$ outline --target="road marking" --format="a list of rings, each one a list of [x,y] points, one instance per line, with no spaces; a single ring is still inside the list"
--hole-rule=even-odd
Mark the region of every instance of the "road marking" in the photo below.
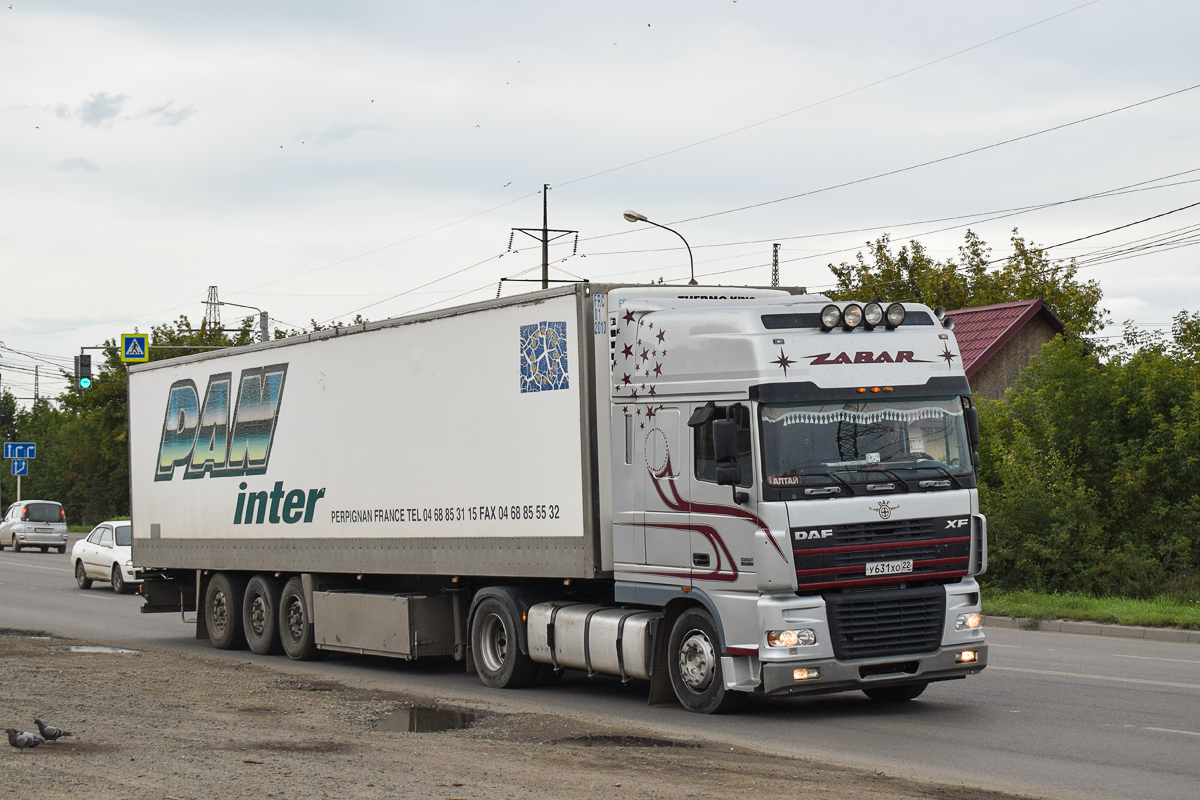
[[[1113,654],[1113,657],[1147,660],[1165,661],[1170,662],[1196,664],[1200,664],[1200,660],[1192,660],[1152,657],[1117,654]]]
[[[32,564],[24,564],[16,562],[9,562],[9,565],[13,566],[38,569],[71,573],[71,569]]]
[[[1143,729],[1145,730],[1161,732],[1166,732],[1196,736],[1200,736],[1200,732],[1185,731],[1152,727],[1144,727]]]
[[[989,665],[988,668],[992,670],[1009,671],[1021,673],[1068,677],[1149,685],[1178,688],[1200,689],[1200,685],[1194,684],[1179,683],[1096,675],[1055,671],[1008,667]]]

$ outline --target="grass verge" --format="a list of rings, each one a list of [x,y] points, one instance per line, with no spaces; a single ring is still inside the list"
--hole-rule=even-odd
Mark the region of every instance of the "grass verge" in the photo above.
[[[1200,630],[1200,601],[1181,601],[1162,596],[1148,601],[1126,598],[1098,598],[1076,594],[1045,594],[1028,591],[1006,591],[985,589],[983,593],[983,610],[985,615],[1044,620],[1058,619],[1151,627],[1169,627]]]

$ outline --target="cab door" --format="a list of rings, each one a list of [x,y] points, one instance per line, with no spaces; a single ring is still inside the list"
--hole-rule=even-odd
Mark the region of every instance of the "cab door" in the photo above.
[[[735,403],[717,409],[716,418],[732,418],[737,424],[738,460],[742,473],[742,481],[738,487],[717,484],[711,421],[687,430],[691,437],[692,460],[687,478],[691,503],[690,567],[693,581],[709,588],[730,587],[749,575],[753,586],[755,535],[759,527],[756,515],[758,497],[750,411],[744,404]],[[734,501],[734,489],[745,494],[745,501],[739,504]],[[692,413],[702,408],[704,403],[691,406]]]
[[[638,435],[638,421],[642,416],[635,404],[616,404],[612,407],[613,519],[613,551],[614,569],[620,571],[623,565],[644,565],[646,561],[645,532],[645,508],[644,461],[641,453],[643,437]]]

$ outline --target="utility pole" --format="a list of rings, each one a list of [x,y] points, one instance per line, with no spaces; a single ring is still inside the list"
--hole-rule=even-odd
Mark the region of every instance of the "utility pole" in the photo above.
[[[35,364],[35,370],[34,397],[35,403],[39,400],[39,366]]]
[[[218,298],[218,286],[209,286],[206,307],[205,321],[207,330],[212,331],[220,331],[221,327],[220,308],[221,303]]]
[[[521,232],[539,240],[542,246],[542,264],[541,281],[543,290],[549,287],[549,271],[548,246],[550,242],[578,232],[573,230],[548,229],[548,192],[551,187],[547,184],[543,185],[543,224],[540,229],[520,228],[512,228],[516,232]],[[550,234],[557,234],[551,238]]]
[[[773,243],[773,250],[772,273],[772,279],[771,283],[772,287],[779,287],[779,257],[780,243]]]

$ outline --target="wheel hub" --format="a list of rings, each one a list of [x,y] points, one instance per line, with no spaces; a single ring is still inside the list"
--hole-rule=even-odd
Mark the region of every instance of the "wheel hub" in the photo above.
[[[298,642],[302,640],[304,633],[304,614],[299,599],[295,598],[291,598],[288,603],[286,616],[288,631],[293,641]]]
[[[219,632],[224,632],[228,621],[228,606],[226,597],[223,592],[217,592],[213,598],[211,606],[211,622],[213,627]]]
[[[695,692],[703,692],[711,685],[715,674],[716,658],[714,647],[708,637],[701,630],[691,630],[684,638],[679,651],[679,673],[685,684]]]
[[[257,596],[252,600],[250,617],[251,627],[256,636],[262,636],[266,627],[266,604],[261,596]]]
[[[508,646],[508,634],[502,618],[495,614],[490,614],[483,622],[481,628],[481,657],[487,669],[492,672],[498,672],[503,668],[507,654]]]

